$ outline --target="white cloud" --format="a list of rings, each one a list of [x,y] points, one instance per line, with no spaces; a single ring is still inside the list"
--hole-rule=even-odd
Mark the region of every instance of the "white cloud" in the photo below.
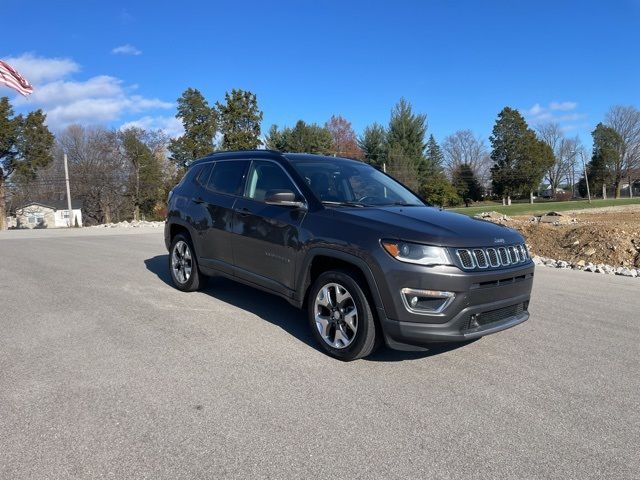
[[[5,61],[11,65],[29,81],[35,87],[39,86],[41,83],[60,79],[65,77],[80,70],[80,66],[72,60],[67,58],[47,58],[39,57],[31,53],[25,53],[17,57],[12,57],[4,58]]]
[[[529,109],[528,113],[532,115],[537,115],[543,111],[543,107],[542,107],[537,103],[530,109]]]
[[[557,110],[566,111],[573,110],[578,107],[576,106],[579,105],[575,102],[566,101],[564,102],[551,102],[549,105],[549,109],[552,110]]]
[[[144,116],[142,118],[124,123],[120,128],[122,130],[133,127],[142,128],[148,130],[161,130],[169,136],[173,138],[180,136],[184,133],[182,122],[174,116]]]
[[[527,110],[525,110],[525,116],[528,122],[534,126],[543,123],[552,122],[561,124],[562,127],[568,129],[582,127],[570,125],[562,125],[568,122],[574,122],[586,119],[587,115],[576,111],[579,103],[570,101],[556,102],[549,102],[548,106],[543,106],[537,103]]]
[[[47,115],[47,124],[55,131],[74,123],[87,124],[99,124],[112,123],[136,114],[157,115],[156,111],[174,108],[174,103],[146,97],[137,92],[137,85],[128,85],[121,79],[107,75],[98,75],[82,80],[66,77],[80,69],[76,63],[68,59],[46,59],[27,54],[16,58],[25,60],[25,65],[37,74],[42,83],[34,85],[34,93],[28,97],[17,96],[12,102],[16,107],[31,110],[41,107]],[[176,131],[170,129],[167,122],[167,131]]]
[[[127,55],[137,56],[142,54],[142,51],[135,47],[129,44],[125,44],[114,48],[111,51],[112,54],[116,54]]]

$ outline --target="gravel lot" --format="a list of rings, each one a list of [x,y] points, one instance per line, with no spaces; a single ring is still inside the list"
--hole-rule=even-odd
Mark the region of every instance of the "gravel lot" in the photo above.
[[[0,232],[0,478],[58,479],[63,478],[554,478],[640,478],[640,293],[638,279],[538,268],[529,323],[458,348],[442,348],[419,354],[383,350],[370,359],[344,364],[317,351],[301,313],[278,298],[220,279],[211,280],[205,292],[186,294],[169,287],[161,230],[140,228],[123,231],[118,229],[55,230]]]

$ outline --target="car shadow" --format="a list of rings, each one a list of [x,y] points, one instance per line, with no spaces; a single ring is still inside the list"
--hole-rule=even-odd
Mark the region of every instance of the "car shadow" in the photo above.
[[[201,291],[212,297],[246,311],[250,312],[280,328],[300,341],[314,349],[322,352],[308,326],[305,313],[278,296],[270,294],[223,277],[209,277]],[[422,359],[457,349],[473,342],[462,342],[450,344],[438,344],[423,351],[399,351],[390,349],[384,346],[364,360],[378,362],[392,362]],[[144,261],[146,268],[165,283],[174,288],[168,268],[168,255],[157,255]],[[249,294],[246,289],[250,290]]]

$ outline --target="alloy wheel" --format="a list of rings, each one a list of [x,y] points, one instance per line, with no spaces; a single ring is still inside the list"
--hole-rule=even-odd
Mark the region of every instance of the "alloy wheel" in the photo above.
[[[172,253],[171,262],[173,275],[177,282],[184,285],[190,279],[193,265],[191,252],[188,244],[185,241],[181,240],[175,243]]]
[[[337,283],[328,283],[319,290],[314,302],[314,313],[316,326],[320,335],[325,342],[330,346],[337,349],[342,349],[348,347],[355,339],[358,327],[358,310],[352,296],[345,287]]]

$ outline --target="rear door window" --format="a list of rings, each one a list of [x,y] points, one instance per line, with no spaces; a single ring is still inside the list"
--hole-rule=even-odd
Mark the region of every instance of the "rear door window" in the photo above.
[[[207,188],[215,192],[232,195],[238,195],[241,193],[247,168],[250,162],[247,160],[234,160],[230,161],[217,161],[208,180]]]

